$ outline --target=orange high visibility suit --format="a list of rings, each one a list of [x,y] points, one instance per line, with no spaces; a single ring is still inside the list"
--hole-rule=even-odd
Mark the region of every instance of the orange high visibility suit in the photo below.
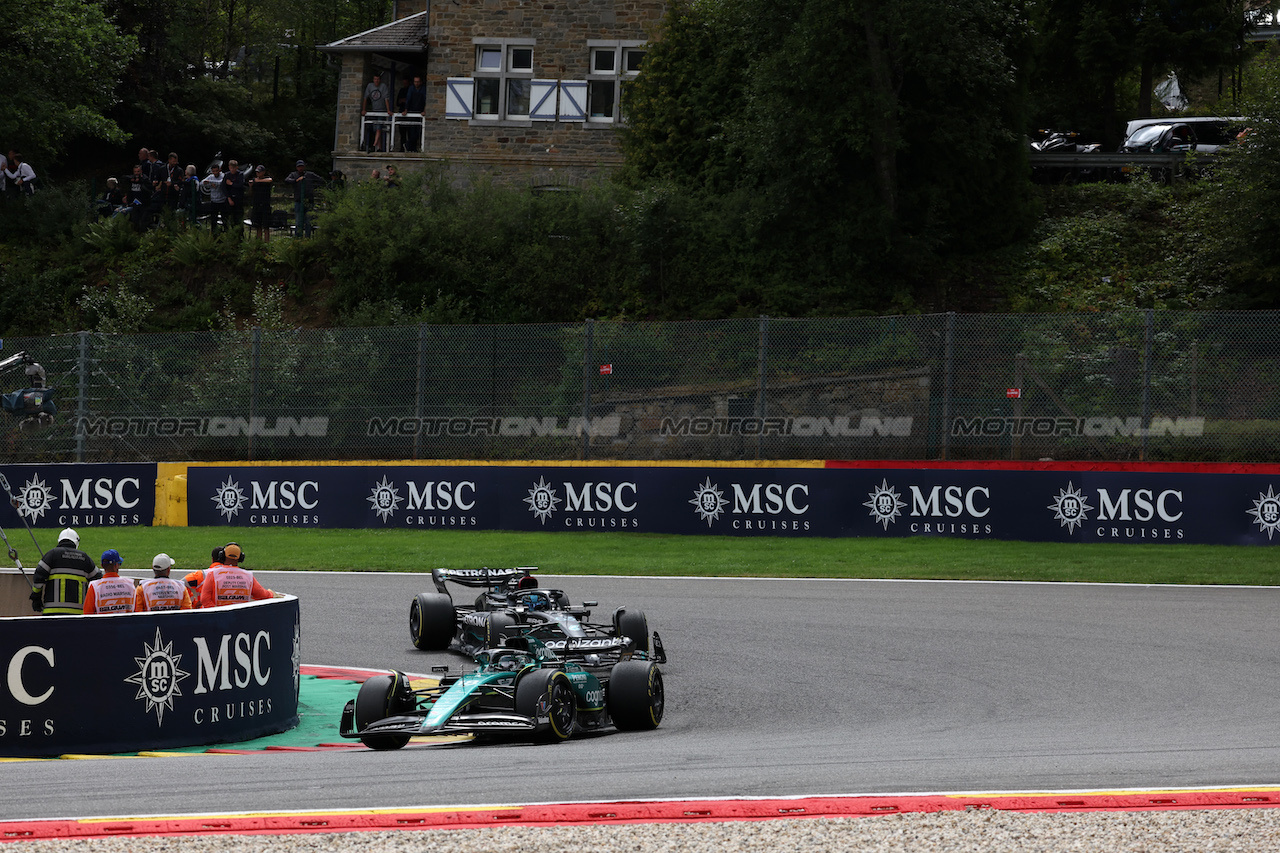
[[[102,578],[90,582],[84,603],[84,614],[131,612],[135,610],[135,586],[132,579],[121,577],[117,571],[107,571]]]
[[[185,584],[181,581],[164,576],[142,580],[135,593],[135,612],[155,611],[167,611],[193,608],[192,598]]]
[[[273,598],[273,592],[260,584],[253,576],[251,572],[233,565],[224,565],[208,571],[201,586],[201,607],[206,608],[269,598]]]

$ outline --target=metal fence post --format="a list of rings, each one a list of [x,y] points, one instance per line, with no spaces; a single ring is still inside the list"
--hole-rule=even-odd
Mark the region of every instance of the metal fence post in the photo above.
[[[412,459],[419,459],[421,428],[423,414],[425,375],[425,354],[426,324],[418,324],[418,330],[414,414],[418,427],[414,429]]]
[[[764,425],[767,409],[766,397],[767,393],[768,339],[768,316],[761,316],[759,320],[758,345],[758,382],[756,416],[757,417],[756,450],[756,458],[760,459],[762,451]]]
[[[585,460],[589,459],[590,447],[590,430],[591,366],[594,358],[593,351],[594,319],[586,319],[585,324],[585,334],[583,356],[583,438],[581,459]]]
[[[76,446],[76,462],[84,462],[86,448],[88,405],[87,395],[88,391],[88,330],[78,331],[79,349],[77,364],[78,376]]]
[[[941,459],[945,460],[949,459],[949,446],[951,413],[954,370],[954,342],[955,312],[947,312],[944,327],[944,379],[941,433]]]
[[[1142,387],[1142,424],[1140,460],[1146,461],[1148,450],[1148,436],[1150,420],[1150,389],[1153,340],[1153,325],[1154,313],[1153,309],[1144,309],[1145,320],[1144,343],[1144,359]]]
[[[247,460],[253,461],[254,456],[254,423],[259,393],[259,376],[261,337],[261,328],[256,326],[252,330],[251,383],[249,406],[249,427],[247,431]]]

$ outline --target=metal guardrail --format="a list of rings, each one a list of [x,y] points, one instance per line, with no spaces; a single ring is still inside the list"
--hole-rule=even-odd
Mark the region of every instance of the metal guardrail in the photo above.
[[[1189,168],[1194,172],[1210,166],[1218,155],[1210,153],[1184,154],[1146,154],[1115,152],[1069,153],[1030,151],[1029,158],[1033,170],[1053,170],[1065,173],[1112,173],[1117,175],[1146,173],[1177,178],[1184,176]]]

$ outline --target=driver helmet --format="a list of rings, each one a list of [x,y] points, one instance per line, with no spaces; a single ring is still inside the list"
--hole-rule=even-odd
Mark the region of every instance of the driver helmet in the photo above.
[[[548,596],[540,592],[534,592],[526,596],[526,606],[531,610],[539,611],[551,609],[551,604]]]

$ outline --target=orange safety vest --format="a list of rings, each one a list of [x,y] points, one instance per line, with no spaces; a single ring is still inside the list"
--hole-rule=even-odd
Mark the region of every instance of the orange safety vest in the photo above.
[[[135,608],[135,586],[132,579],[122,577],[116,572],[107,572],[104,577],[90,582],[84,604],[84,614],[93,614],[133,612]]]
[[[135,598],[135,611],[169,611],[192,608],[191,596],[183,582],[169,577],[160,576],[142,581],[137,590]]]
[[[201,607],[205,608],[244,602],[272,597],[271,591],[266,589],[255,579],[250,571],[232,565],[224,565],[208,572],[201,587]]]

